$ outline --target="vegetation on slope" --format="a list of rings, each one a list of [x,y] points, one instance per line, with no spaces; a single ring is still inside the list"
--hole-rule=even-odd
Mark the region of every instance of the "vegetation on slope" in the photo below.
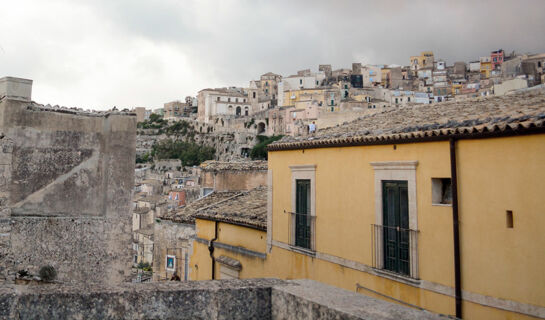
[[[284,136],[281,135],[268,137],[262,135],[258,135],[257,138],[259,142],[250,150],[250,157],[254,160],[260,159],[264,160],[268,160],[267,146],[271,143],[280,139]]]

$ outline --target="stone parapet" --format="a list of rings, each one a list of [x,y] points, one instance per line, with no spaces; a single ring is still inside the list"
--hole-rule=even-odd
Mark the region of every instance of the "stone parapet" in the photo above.
[[[249,280],[227,280],[125,284],[115,286],[83,285],[60,285],[56,284],[36,285],[11,285],[0,288],[0,318],[5,319],[156,319],[314,319],[359,319],[374,320],[407,319],[434,320],[447,319],[447,317],[390,303],[309,280],[247,279]]]

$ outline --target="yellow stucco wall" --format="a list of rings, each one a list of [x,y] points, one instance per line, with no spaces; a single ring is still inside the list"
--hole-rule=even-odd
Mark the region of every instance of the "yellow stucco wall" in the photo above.
[[[545,273],[541,270],[545,263],[545,214],[545,206],[541,200],[545,189],[545,134],[528,136],[458,141],[457,153],[460,209],[460,223],[462,274],[462,290],[479,294],[485,300],[492,297],[545,308]],[[315,149],[274,152],[269,153],[269,167],[273,172],[273,240],[288,243],[288,216],[283,212],[291,210],[291,174],[290,165],[316,164],[316,251],[368,265],[372,264],[370,225],[375,222],[374,173],[371,162],[418,160],[416,179],[418,222],[418,257],[419,277],[425,282],[454,288],[452,225],[452,208],[448,206],[436,206],[431,203],[431,178],[450,178],[449,142],[431,142],[398,145],[394,151],[393,145]],[[355,291],[355,283],[436,312],[454,315],[454,299],[449,296],[418,288],[367,273],[347,268],[274,246],[267,260],[269,275],[284,278],[310,278]],[[468,319],[503,319],[524,318],[522,314],[484,306],[478,303],[464,302],[464,317]],[[506,209],[514,212],[514,229],[506,228]]]
[[[467,140],[459,142],[459,183],[461,236],[463,240],[461,245],[463,285],[464,290],[505,299],[537,305],[545,307],[545,215],[545,205],[543,201],[545,194],[545,134],[528,136],[481,140]],[[506,210],[513,211],[514,228],[506,228]]]
[[[288,243],[288,215],[284,211],[292,211],[292,174],[290,165],[316,165],[316,257],[273,245],[265,260],[236,253],[222,249],[216,249],[215,256],[224,255],[238,260],[242,263],[241,278],[274,277],[285,279],[308,278],[378,298],[386,299],[364,289],[357,289],[356,284],[434,312],[453,315],[456,311],[453,295],[454,280],[452,207],[432,205],[432,178],[450,178],[449,142],[445,141],[394,145],[331,148],[269,152],[269,167],[272,171],[273,195],[273,221],[271,230],[273,241]],[[462,140],[457,142],[462,278],[462,290],[477,297],[463,302],[463,319],[536,319],[524,314],[524,308],[545,308],[545,273],[543,269],[545,262],[545,205],[542,201],[545,187],[545,134],[474,140]],[[382,276],[371,268],[372,262],[371,224],[375,223],[375,172],[370,162],[418,161],[416,176],[418,239],[418,262],[420,285],[432,290]],[[266,253],[266,233],[249,228],[220,223],[219,241],[262,253]],[[191,280],[210,279],[210,258],[206,244],[195,242],[191,265],[198,264],[198,268],[192,268]],[[197,237],[211,239],[214,232],[214,222],[197,219]],[[319,257],[326,256],[339,261],[349,261],[365,267],[367,271],[357,270]],[[514,228],[506,228],[506,210],[512,210],[514,217]],[[507,302],[509,311],[491,305]]]
[[[265,254],[266,246],[266,232],[246,227],[220,222],[218,222],[218,239],[215,241],[237,247],[242,247],[249,250]],[[239,273],[240,279],[249,278],[257,278],[264,277],[265,271],[265,259],[245,254],[238,253],[234,251],[216,247],[214,251],[214,256],[218,257],[222,255],[238,260],[242,265],[242,269]],[[210,280],[212,272],[211,269],[211,260],[207,244],[196,241],[194,241],[194,249],[190,261],[192,267],[190,277],[191,280]],[[208,240],[214,239],[215,223],[216,222],[202,219],[196,219],[196,225],[197,237]],[[216,279],[220,279],[220,272],[221,264],[216,263]]]

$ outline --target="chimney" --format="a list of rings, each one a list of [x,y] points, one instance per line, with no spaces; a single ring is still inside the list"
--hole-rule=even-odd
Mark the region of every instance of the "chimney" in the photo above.
[[[0,99],[5,97],[10,100],[27,101],[31,101],[32,84],[32,80],[20,78],[12,77],[4,77],[0,79]]]

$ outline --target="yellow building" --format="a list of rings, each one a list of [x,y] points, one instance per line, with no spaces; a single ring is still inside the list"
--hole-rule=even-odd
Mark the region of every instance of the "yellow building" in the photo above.
[[[488,79],[492,70],[492,62],[490,61],[481,61],[480,66],[480,72],[482,76]]]
[[[434,63],[434,55],[432,51],[424,51],[418,56],[411,56],[410,59],[410,66],[411,70],[416,71],[422,68],[431,67],[433,67]]]
[[[545,205],[542,200],[545,188],[545,93],[529,93],[466,101],[462,104],[443,102],[439,111],[430,105],[406,107],[362,118],[343,126],[321,130],[312,137],[289,137],[269,146],[270,202],[265,266],[258,264],[255,275],[288,279],[307,278],[379,298],[413,305],[435,312],[471,319],[533,319],[545,317],[545,231]],[[263,252],[263,243],[254,239],[255,251]]]
[[[262,277],[267,273],[265,269],[266,253],[267,187],[259,187],[250,191],[230,192],[216,192],[212,195],[215,199],[195,213],[196,238],[194,244],[194,250],[191,259],[191,280],[226,279],[239,278],[257,278]]]
[[[324,106],[336,106],[340,102],[341,98],[339,89],[328,87],[323,88],[291,90],[284,91],[284,98],[283,102],[284,106],[295,106],[296,102],[309,100],[316,101],[319,105]]]

